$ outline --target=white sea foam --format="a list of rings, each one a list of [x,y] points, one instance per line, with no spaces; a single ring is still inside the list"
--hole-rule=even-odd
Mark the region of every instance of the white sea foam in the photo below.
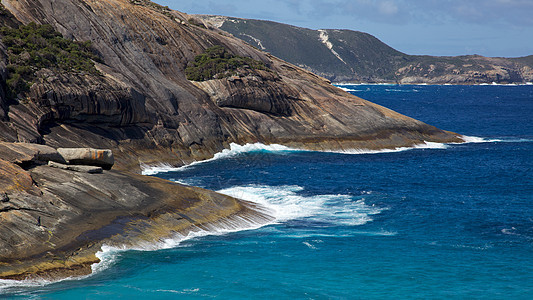
[[[217,191],[220,193],[257,203],[269,209],[278,222],[300,219],[332,225],[341,225],[354,226],[364,224],[372,220],[371,216],[380,213],[384,208],[366,205],[364,201],[364,197],[354,198],[353,196],[340,194],[334,195],[325,195],[307,196],[301,195],[303,188],[299,186],[291,185],[278,186],[256,185],[248,185],[246,186],[238,186]]]
[[[364,91],[362,90],[361,90],[350,88],[345,87],[341,86],[337,86],[341,89],[347,92],[355,92]]]
[[[481,137],[469,136],[463,135],[459,137],[464,140],[467,143],[488,143],[497,142],[501,142],[504,140],[500,139],[490,139]]]
[[[173,167],[167,164],[167,165],[162,164],[149,166],[147,165],[141,165],[142,173],[144,175],[153,175],[159,173],[184,170],[193,166],[204,163],[220,159],[232,157],[245,153],[250,152],[264,151],[277,152],[304,151],[296,149],[290,148],[286,146],[278,144],[273,144],[267,145],[260,143],[247,144],[243,145],[239,145],[235,143],[230,143],[230,149],[225,149],[220,152],[216,153],[212,158],[205,160],[199,161],[195,161],[185,166],[177,167]]]
[[[359,149],[332,150],[324,151],[326,152],[346,154],[368,154],[389,153],[398,152],[416,149],[446,149],[450,146],[446,145],[448,144],[432,142],[424,141],[424,143],[411,146],[412,147],[399,147],[387,149],[383,149],[375,150],[361,148]]]
[[[154,165],[150,165],[142,164],[142,162],[140,166],[143,175],[154,175],[158,173],[162,173],[169,172],[176,170],[178,168],[168,164],[162,163]]]
[[[461,136],[460,138],[464,140],[467,143],[492,143],[496,142],[507,143],[516,143],[529,142],[533,142],[533,139],[525,138],[508,137],[494,138],[486,138],[471,136]]]
[[[100,262],[91,266],[92,270],[92,274],[87,276],[92,276],[112,266],[116,261],[121,252],[130,250],[145,251],[154,251],[173,248],[180,246],[184,241],[210,235],[224,235],[229,233],[247,230],[254,230],[273,223],[275,221],[269,222],[257,222],[247,217],[237,216],[218,221],[216,224],[202,225],[202,228],[198,227],[194,227],[186,234],[177,233],[167,238],[162,239],[156,242],[152,242],[138,243],[137,245],[128,247],[120,247],[103,245],[96,255],[100,260]],[[267,208],[262,208],[258,206],[253,208],[267,214],[273,213]]]
[[[220,152],[215,154],[212,158],[200,161],[196,161],[184,166],[176,167],[167,164],[151,165],[141,165],[142,173],[144,175],[156,175],[154,174],[176,171],[182,171],[197,165],[221,159],[234,157],[244,153],[263,151],[266,151],[274,153],[285,152],[298,152],[313,151],[315,150],[297,149],[288,147],[283,145],[277,144],[266,145],[261,143],[239,145],[235,143],[230,143],[230,149],[225,149]],[[348,154],[368,154],[387,153],[398,152],[415,149],[445,149],[449,147],[448,144],[425,141],[423,143],[407,147],[400,147],[376,150],[361,148],[355,149],[333,150],[328,150],[316,151],[318,152],[322,152]],[[475,137],[461,136],[461,138],[467,142],[487,142],[484,139]],[[187,181],[182,181],[181,184],[191,185],[191,183]]]
[[[385,89],[385,91],[390,92],[419,92],[419,90],[415,89]]]

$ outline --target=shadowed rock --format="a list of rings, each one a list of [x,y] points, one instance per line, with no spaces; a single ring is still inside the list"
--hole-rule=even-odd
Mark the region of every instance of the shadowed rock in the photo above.
[[[101,173],[103,172],[103,168],[95,166],[77,165],[67,165],[51,161],[48,161],[48,166],[61,169],[74,171],[79,172],[92,173],[90,174]]]

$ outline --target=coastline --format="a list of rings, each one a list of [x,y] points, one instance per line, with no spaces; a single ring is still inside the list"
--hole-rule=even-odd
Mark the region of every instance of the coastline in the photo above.
[[[49,208],[47,212],[49,217],[42,217],[42,223],[36,230],[46,233],[44,242],[40,245],[31,245],[31,249],[26,249],[3,258],[0,264],[0,278],[16,280],[33,280],[38,279],[57,280],[73,276],[89,275],[92,271],[91,266],[101,261],[96,255],[101,249],[103,245],[120,248],[133,248],[137,245],[146,244],[153,244],[177,234],[183,236],[195,231],[216,228],[258,227],[274,220],[263,208],[251,203],[199,188],[185,186],[159,178],[115,171],[106,171],[102,174],[76,174],[72,171],[60,170],[52,170],[46,166],[37,166],[30,170],[35,182],[42,190],[44,199],[49,200],[49,196],[62,196],[61,203],[55,203],[55,207],[71,205],[65,210]],[[78,191],[72,192],[73,186]],[[84,210],[76,210],[82,206]],[[56,195],[49,195],[53,191]]]
[[[32,234],[42,239],[33,241],[30,247],[19,247],[19,252],[3,256],[0,265],[0,278],[16,280],[40,279],[55,280],[91,274],[93,265],[101,261],[96,255],[104,246],[122,249],[134,249],[140,245],[151,245],[156,250],[164,239],[181,238],[199,230],[209,232],[217,229],[232,229],[255,228],[268,224],[274,220],[265,208],[255,204],[199,188],[184,185],[151,176],[142,175],[125,170],[123,165],[98,175],[55,169],[42,165],[35,165],[24,171],[34,184],[26,187],[24,191],[39,195],[39,201],[46,201],[51,204],[41,208],[42,224],[24,224],[32,229],[25,232],[28,241],[32,241]],[[296,151],[334,151],[348,153],[348,149],[360,149],[363,144],[368,153],[409,149],[389,146],[395,139],[364,141],[338,139],[333,143],[314,143],[294,142],[289,146],[272,144],[273,149]],[[449,143],[467,142],[457,134],[456,139],[442,139]],[[38,214],[27,212],[36,220]],[[408,145],[416,148],[421,142]],[[217,159],[220,155],[215,154],[211,159]],[[140,166],[132,171],[142,170]],[[231,145],[227,153],[232,151]],[[196,163],[208,161],[204,159]],[[167,164],[173,167],[178,165]]]

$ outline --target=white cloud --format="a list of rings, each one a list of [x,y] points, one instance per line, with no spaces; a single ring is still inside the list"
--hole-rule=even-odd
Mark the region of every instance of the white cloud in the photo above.
[[[384,1],[378,4],[380,5],[378,6],[379,12],[385,15],[394,15],[398,13],[399,9],[397,5],[392,1]]]

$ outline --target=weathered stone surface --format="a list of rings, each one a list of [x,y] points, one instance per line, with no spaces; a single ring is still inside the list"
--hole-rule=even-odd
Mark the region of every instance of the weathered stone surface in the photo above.
[[[64,160],[55,149],[49,146],[37,144],[27,143],[12,143],[0,142],[0,158],[5,160],[9,162],[20,164],[29,164],[33,162],[38,162],[40,161],[45,162],[50,161],[65,162]]]
[[[48,165],[48,166],[65,170],[69,170],[79,172],[89,173],[94,174],[103,172],[103,168],[95,166],[75,165],[68,165],[55,162],[49,160]]]
[[[252,204],[202,189],[184,186],[157,178],[111,171],[96,175],[40,166],[25,171],[13,164],[0,160],[0,174],[13,175],[19,171],[30,179],[24,188],[20,184],[22,177],[5,183],[0,176],[0,193],[9,187],[9,202],[0,202],[0,278],[20,279],[38,276],[61,277],[91,273],[90,265],[99,261],[95,254],[103,243],[119,246],[133,246],[145,243],[154,243],[177,232],[187,233],[192,230],[206,226],[217,226],[217,222],[224,220],[250,220],[250,224],[264,224],[273,218],[255,210]]]
[[[57,151],[65,161],[69,164],[78,164],[85,165],[100,166],[106,169],[111,169],[114,163],[114,159],[113,152],[108,149],[77,148],[58,148]]]
[[[50,23],[66,37],[81,41],[90,40],[103,61],[97,65],[103,76],[76,74],[54,74],[49,70],[41,70],[44,79],[32,85],[27,101],[9,105],[8,112],[9,121],[0,122],[8,129],[0,132],[0,140],[41,142],[54,147],[92,147],[113,149],[119,168],[129,168],[144,163],[166,162],[179,165],[191,161],[209,158],[233,142],[240,144],[251,142],[280,143],[308,148],[333,149],[346,144],[366,148],[411,146],[424,140],[439,142],[460,141],[456,135],[389,111],[379,106],[363,100],[330,85],[329,81],[258,50],[219,30],[192,25],[188,21],[189,15],[140,2],[136,3],[127,0],[89,1],[57,0],[53,5],[50,1],[6,0],[3,3],[21,22]],[[274,73],[256,72],[233,78],[210,81],[198,84],[188,81],[184,75],[184,69],[194,57],[213,45],[222,45],[235,55],[246,56],[264,62]],[[403,138],[390,138],[394,135],[403,135]],[[339,138],[350,143],[338,143]]]
[[[234,76],[228,78],[211,80],[203,82],[195,82],[195,85],[204,90],[219,107],[225,107],[247,109],[270,114],[285,116],[289,116],[292,112],[292,102],[298,98],[299,94],[296,90],[281,82],[281,78],[275,74],[267,71],[255,70],[257,71],[251,71],[244,77]]]

